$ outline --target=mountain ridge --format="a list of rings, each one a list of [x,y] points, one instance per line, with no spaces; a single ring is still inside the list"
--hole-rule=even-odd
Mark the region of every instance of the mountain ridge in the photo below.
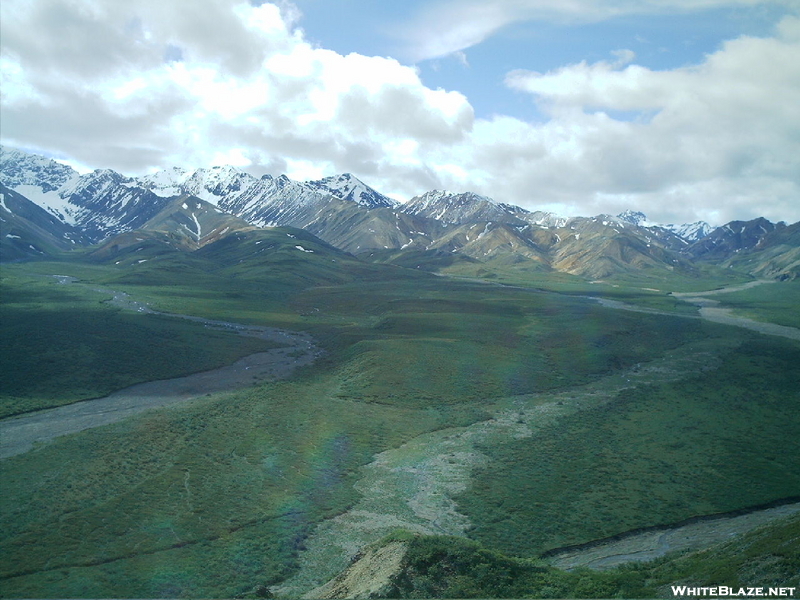
[[[783,249],[766,253],[770,233],[787,226],[761,218],[748,222],[735,221],[712,230],[706,222],[677,225],[653,225],[641,211],[627,210],[620,214],[565,218],[545,211],[533,211],[471,192],[432,190],[403,203],[382,195],[350,173],[297,183],[285,175],[256,177],[231,165],[191,170],[175,167],[140,177],[128,177],[106,168],[80,175],[73,169],[50,159],[0,146],[0,182],[56,218],[62,224],[75,228],[74,244],[97,243],[133,230],[153,228],[151,221],[171,206],[173,211],[162,219],[160,233],[171,235],[182,248],[192,250],[202,246],[200,230],[214,231],[197,223],[197,214],[209,216],[225,213],[233,228],[218,227],[217,232],[254,228],[288,226],[306,230],[331,245],[357,255],[384,251],[458,254],[480,261],[492,261],[507,265],[529,260],[543,268],[597,279],[632,270],[692,272],[695,261],[742,266],[746,262],[730,260],[735,256],[759,251],[763,259],[752,269],[780,277],[795,277],[797,269],[792,258],[793,236],[775,242]],[[176,197],[207,204],[196,214],[176,209]],[[59,226],[40,219],[55,237],[65,235]],[[391,260],[407,261],[400,254]]]

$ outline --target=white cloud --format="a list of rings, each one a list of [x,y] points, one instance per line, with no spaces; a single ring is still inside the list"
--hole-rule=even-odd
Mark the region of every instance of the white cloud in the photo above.
[[[113,3],[99,0],[5,0],[0,4],[3,142],[67,157],[74,164],[111,167],[130,175],[173,165],[193,167],[225,163],[245,166],[254,172],[315,178],[349,170],[392,197],[408,198],[434,188],[477,191],[506,202],[576,214],[609,212],[635,206],[657,221],[724,220],[742,217],[800,220],[800,18],[785,18],[770,38],[741,37],[728,42],[698,65],[658,72],[636,64],[631,50],[617,50],[605,61],[568,65],[543,74],[520,70],[508,74],[506,84],[536,102],[548,121],[531,123],[505,115],[476,120],[470,103],[461,93],[425,87],[416,69],[391,58],[341,54],[311,45],[295,25],[298,15],[292,4],[231,4],[226,0],[198,0],[190,5],[152,0]],[[682,9],[715,4],[714,0],[590,3],[586,0],[528,2],[504,0],[492,3],[458,2],[458,6],[474,8],[487,26],[530,10],[576,18],[600,18],[607,12],[657,11],[663,4]],[[476,40],[487,27],[474,29]]]
[[[207,164],[228,150],[218,148],[221,141],[239,149],[244,143],[263,150],[249,153],[271,163],[324,158],[337,166],[380,160],[380,145],[399,139],[418,140],[427,145],[458,140],[472,127],[473,111],[463,94],[425,88],[416,70],[390,58],[340,54],[310,45],[292,25],[299,15],[291,3],[252,5],[246,1],[231,4],[225,0],[200,0],[191,5],[155,0],[115,3],[98,0],[7,0],[2,3],[3,122],[3,136],[8,143],[23,142],[29,147],[54,148],[89,163],[103,160],[106,166],[142,172],[158,163]]]
[[[762,4],[780,4],[792,7],[794,0],[602,0],[520,0],[440,0],[425,6],[413,21],[403,26],[398,35],[405,40],[406,46],[405,54],[414,62],[447,56],[479,44],[506,26],[516,22],[533,21],[552,22],[565,24],[595,22],[626,15],[655,15],[679,12],[697,12],[723,6],[752,6]]]
[[[577,185],[586,184],[585,193],[624,194],[641,193],[641,200],[650,203],[653,211],[663,214],[691,207],[675,205],[676,196],[701,203],[718,202],[719,213],[731,218],[745,210],[752,215],[769,211],[772,218],[781,218],[781,213],[800,217],[796,202],[800,188],[800,44],[793,35],[797,19],[789,18],[781,24],[777,38],[742,37],[728,42],[699,65],[666,71],[654,71],[634,64],[622,68],[611,62],[573,64],[545,74],[517,71],[508,74],[507,85],[530,94],[552,120],[547,126],[536,128],[532,135],[542,136],[557,123],[566,128],[548,143],[552,154],[574,147],[574,155],[550,172],[565,175],[568,168],[580,174]],[[632,111],[627,122],[606,116]],[[772,208],[763,205],[759,200],[767,197],[776,202]]]
[[[452,56],[465,68],[469,68],[470,66],[467,56],[465,52],[459,50],[459,51],[454,52]]]
[[[241,168],[248,168],[252,163],[251,159],[246,154],[245,150],[241,148],[231,148],[224,151],[222,151],[215,153],[211,160],[211,164],[217,166],[233,166]]]
[[[302,160],[289,160],[287,166],[286,175],[292,179],[301,181],[308,180],[318,180],[325,176],[325,167],[317,162]]]
[[[627,64],[631,63],[635,59],[636,55],[634,51],[627,49],[621,49],[610,52],[611,54],[617,58],[614,64],[617,68]]]

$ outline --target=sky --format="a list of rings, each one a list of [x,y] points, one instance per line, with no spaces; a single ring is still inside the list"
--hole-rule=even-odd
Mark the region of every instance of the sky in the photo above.
[[[383,193],[402,201],[432,189],[471,191],[526,208],[570,216],[642,210],[654,224],[707,221],[714,226],[736,219],[800,220],[800,0],[304,0],[268,2],[261,0],[2,0],[0,10],[0,143],[59,159],[82,171],[107,167],[131,176],[175,166],[191,168],[230,164],[256,175],[284,173],[299,181],[348,172]]]

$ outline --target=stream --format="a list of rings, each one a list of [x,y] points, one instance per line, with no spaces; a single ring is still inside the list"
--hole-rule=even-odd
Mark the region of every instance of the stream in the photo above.
[[[150,409],[165,407],[211,394],[248,387],[257,382],[280,380],[288,377],[298,368],[312,363],[321,353],[311,336],[305,333],[269,327],[246,325],[191,316],[155,311],[143,303],[133,300],[127,293],[101,288],[93,290],[112,295],[110,303],[126,310],[184,319],[203,324],[207,328],[279,343],[285,346],[246,356],[230,365],[181,377],[137,384],[100,398],[80,401],[71,404],[11,417],[0,421],[0,460],[32,450],[35,444],[48,442],[54,438],[113,423]],[[75,277],[55,276],[60,284],[76,284]]]
[[[372,462],[362,467],[360,480],[354,485],[361,495],[359,501],[347,511],[318,525],[307,540],[299,558],[299,568],[294,576],[271,589],[277,597],[304,597],[342,571],[363,548],[399,528],[427,535],[465,536],[471,522],[459,510],[454,498],[468,487],[474,470],[486,464],[488,460],[481,447],[532,436],[541,428],[566,415],[609,402],[621,391],[634,386],[678,380],[716,367],[716,356],[702,341],[668,353],[662,358],[587,385],[574,387],[560,392],[513,397],[494,405],[494,418],[461,428],[446,429],[420,435],[399,447],[375,455]],[[562,568],[584,565],[594,568],[605,568],[626,562],[649,560],[674,550],[704,547],[800,510],[800,503],[734,517],[726,517],[625,538],[623,543],[576,550],[568,556],[559,556],[556,565]],[[713,320],[707,312],[699,315],[684,315],[636,306],[602,298],[589,297],[607,307],[649,314]],[[732,316],[729,324],[751,329],[756,322],[761,333],[792,337],[800,331],[761,323]],[[742,286],[686,295],[687,302],[706,295],[737,291],[762,284],[753,282]]]
[[[360,480],[355,484],[361,498],[347,511],[318,525],[306,541],[306,549],[300,553],[298,573],[272,590],[276,594],[297,597],[322,584],[346,567],[359,550],[398,528],[424,533],[463,536],[470,525],[469,519],[458,511],[454,498],[468,486],[474,470],[488,461],[480,447],[532,436],[543,427],[561,417],[611,401],[621,390],[639,385],[677,380],[715,367],[716,358],[704,342],[696,342],[649,363],[589,384],[553,393],[517,396],[494,403],[493,418],[464,427],[441,430],[419,436],[398,447],[375,455],[372,462],[362,467]],[[252,385],[254,378],[275,379],[286,377],[298,367],[312,363],[320,353],[308,334],[165,313],[159,313],[246,335],[285,343],[289,346],[248,356],[227,367],[164,381],[142,383],[103,397],[0,421],[0,459],[28,451],[38,442],[45,442],[59,436],[115,422],[148,409],[167,406],[211,393]],[[677,539],[688,532],[683,528],[648,533],[637,543],[628,537],[626,546],[608,545],[609,551],[602,555],[595,549],[576,551],[575,556],[557,558],[565,569],[576,563],[598,568],[635,560],[644,560],[681,547]],[[761,333],[800,339],[800,330],[727,315],[727,324],[753,329],[756,322]],[[702,310],[714,306],[701,306],[701,316],[687,316],[628,305],[621,302],[591,297],[609,308],[713,320],[720,317]],[[745,516],[712,522],[717,526],[730,522],[734,529],[722,527],[723,536],[758,526],[760,517]],[[119,291],[100,290],[112,294],[111,302],[130,311],[156,312]],[[738,290],[728,289],[674,296],[688,302],[708,302],[706,296]],[[713,544],[714,535],[701,531],[691,535],[701,545]],[[785,514],[771,509],[762,516],[769,520]],[[701,527],[703,522],[684,527]],[[61,277],[61,283],[75,283]]]
[[[485,447],[530,437],[562,417],[612,402],[621,391],[641,385],[674,381],[715,368],[718,360],[707,341],[687,345],[660,358],[602,378],[594,382],[553,392],[522,395],[487,402],[482,407],[493,414],[492,418],[463,427],[448,428],[419,435],[398,447],[376,454],[370,463],[361,468],[360,477],[354,486],[360,495],[358,501],[347,511],[318,525],[305,541],[305,548],[298,557],[299,569],[292,577],[270,590],[278,597],[299,598],[322,585],[346,568],[359,551],[397,529],[428,535],[446,535],[464,537],[471,524],[467,516],[459,512],[455,498],[468,488],[475,470],[487,464],[489,459],[481,450]]]
[[[683,301],[696,305],[699,309],[699,316],[682,314],[630,305],[619,301],[593,296],[584,296],[599,303],[604,307],[642,313],[687,318],[700,318],[717,323],[739,327],[767,335],[782,337],[795,340],[800,340],[800,329],[793,327],[755,320],[733,314],[733,309],[720,307],[720,302],[708,297],[715,295],[741,291],[765,284],[778,283],[772,280],[759,280],[720,289],[701,292],[671,292],[670,295]]]
[[[553,566],[563,569],[570,570],[581,567],[599,570],[609,569],[625,563],[650,561],[671,552],[703,549],[715,544],[724,542],[736,535],[742,534],[781,518],[789,517],[800,512],[800,502],[755,511],[743,515],[731,516],[722,516],[693,523],[635,534],[611,541],[592,544],[581,548],[576,548],[553,553],[549,563]]]
[[[800,329],[751,319],[733,314],[733,309],[719,307],[720,302],[707,297],[715,295],[741,291],[765,284],[777,283],[773,280],[757,280],[745,284],[703,292],[691,292],[685,293],[671,292],[672,296],[693,304],[699,307],[700,317],[713,322],[735,326],[758,332],[763,334],[783,337],[795,340],[800,340]]]

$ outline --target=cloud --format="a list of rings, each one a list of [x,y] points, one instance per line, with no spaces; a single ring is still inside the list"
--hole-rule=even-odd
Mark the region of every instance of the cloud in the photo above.
[[[495,0],[488,2],[481,0],[441,0],[427,5],[408,23],[399,28],[397,34],[405,43],[404,55],[414,62],[447,56],[477,45],[512,23],[532,21],[566,24],[597,22],[626,15],[655,15],[682,12],[690,13],[726,6],[751,6],[761,4],[778,4],[790,6],[793,0],[605,0],[601,2],[594,0]]]
[[[469,68],[470,66],[466,53],[462,51],[457,51],[453,53],[453,57],[465,68]]]
[[[171,166],[198,167],[229,161],[257,174],[286,172],[294,178],[352,172],[393,198],[408,198],[434,188],[473,191],[533,209],[548,209],[567,214],[593,214],[637,207],[658,222],[684,222],[702,218],[718,223],[738,217],[800,220],[800,18],[785,17],[772,37],[731,39],[697,65],[658,71],[639,66],[632,51],[620,48],[605,60],[566,65],[548,72],[516,71],[506,74],[506,87],[536,104],[544,121],[530,122],[503,114],[478,120],[469,101],[462,93],[426,87],[416,69],[391,58],[338,53],[310,44],[297,26],[299,14],[291,4],[198,0],[190,4],[141,0],[122,3],[86,0],[6,0],[0,3],[2,142],[62,156],[78,164],[113,168],[130,175]],[[588,18],[601,18],[601,11],[655,10],[662,2],[587,2],[514,2],[505,0],[485,5],[487,23],[526,10],[573,12],[588,6]],[[670,0],[666,4],[686,10],[704,2]]]
[[[588,183],[586,193],[593,189],[606,194],[642,193],[644,198],[652,198],[654,211],[665,213],[661,200],[675,197],[676,189],[685,191],[695,185],[704,204],[713,192],[724,214],[733,214],[732,197],[750,197],[750,215],[765,210],[758,200],[771,194],[778,200],[772,216],[779,219],[781,209],[800,217],[792,207],[800,190],[800,44],[796,32],[798,19],[790,17],[781,22],[778,38],[743,37],[726,42],[718,51],[708,55],[702,64],[666,71],[655,71],[633,64],[620,68],[620,64],[604,61],[592,64],[583,62],[543,74],[523,71],[510,72],[505,81],[510,87],[531,94],[537,105],[570,133],[557,136],[556,147],[565,144],[575,147],[574,169],[580,169],[581,180]],[[608,116],[624,114],[628,120]],[[541,135],[549,126],[537,130]]]
[[[67,154],[86,164],[103,157],[102,165],[134,172],[174,163],[201,167],[229,154],[240,164],[254,156],[268,164],[295,164],[315,159],[325,171],[372,164],[381,145],[407,138],[428,146],[456,141],[468,133],[475,115],[463,94],[425,88],[416,70],[390,58],[340,54],[310,45],[295,26],[300,12],[290,3],[233,3],[223,0],[199,0],[190,4],[148,0],[120,3],[97,0],[7,0],[2,3],[3,137],[8,142]],[[219,148],[220,140],[230,147]]]

